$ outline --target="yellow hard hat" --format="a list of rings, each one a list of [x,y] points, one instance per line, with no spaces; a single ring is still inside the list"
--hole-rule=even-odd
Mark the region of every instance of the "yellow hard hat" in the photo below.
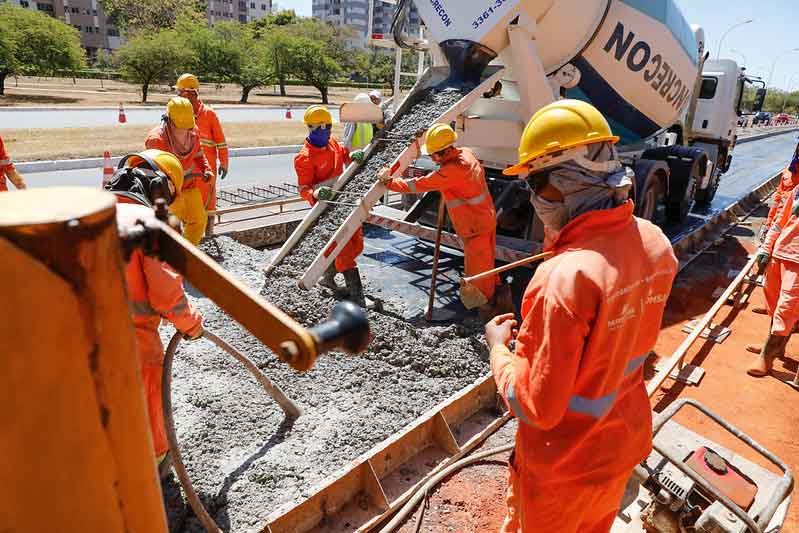
[[[167,113],[171,121],[177,128],[186,129],[191,129],[195,127],[194,111],[191,103],[188,99],[181,97],[173,97],[167,104]]]
[[[529,121],[523,132],[518,149],[519,163],[505,170],[504,175],[517,175],[528,171],[528,163],[538,158],[568,149],[600,142],[618,143],[619,137],[612,134],[606,118],[592,105],[581,100],[563,99],[552,103],[538,110]]]
[[[422,151],[425,155],[430,155],[445,149],[453,145],[458,138],[457,134],[452,127],[446,124],[435,124],[427,130],[426,136],[425,145]]]
[[[199,91],[199,83],[198,79],[195,75],[188,73],[183,73],[178,79],[175,85],[175,89],[185,89],[190,90]]]
[[[303,116],[303,122],[307,125],[333,124],[332,115],[326,107],[321,105],[313,105],[307,108]]]
[[[184,182],[184,171],[180,162],[176,156],[168,152],[154,149],[149,149],[129,156],[124,165],[131,168],[136,168],[142,166],[150,166],[142,155],[153,161],[156,165],[170,180],[175,187],[176,195],[180,193]]]

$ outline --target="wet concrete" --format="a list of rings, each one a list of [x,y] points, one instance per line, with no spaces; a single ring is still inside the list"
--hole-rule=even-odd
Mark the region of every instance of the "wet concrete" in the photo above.
[[[366,354],[356,357],[335,353],[322,356],[309,373],[294,372],[205,298],[195,292],[189,296],[204,314],[206,327],[252,358],[305,412],[297,421],[285,420],[279,408],[263,392],[252,377],[232,359],[205,341],[182,345],[174,361],[173,398],[178,434],[191,478],[217,523],[225,530],[238,531],[264,528],[268,516],[282,506],[294,504],[313,493],[312,487],[437,404],[488,372],[488,354],[481,337],[482,328],[477,321],[434,328],[422,321],[403,319],[404,301],[387,297],[384,311],[368,313],[374,337]],[[349,208],[337,206],[329,210],[286,259],[265,279],[262,271],[272,253],[256,251],[223,236],[201,245],[206,253],[301,323],[309,326],[324,320],[335,301],[329,290],[316,288],[305,292],[297,287],[297,279],[347,215]],[[394,134],[409,137],[420,127],[426,127],[461,96],[457,93],[430,94],[395,123]],[[346,190],[362,194],[375,182],[378,170],[392,161],[407,144],[384,143],[350,182]],[[167,495],[170,527],[173,531],[202,531],[172,483]],[[171,331],[164,331],[165,341]]]

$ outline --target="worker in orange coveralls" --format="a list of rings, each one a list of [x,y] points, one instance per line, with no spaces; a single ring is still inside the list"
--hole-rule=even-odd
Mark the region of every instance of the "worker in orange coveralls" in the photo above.
[[[454,147],[458,134],[447,124],[435,124],[427,130],[424,151],[441,168],[422,177],[412,179],[392,178],[389,169],[383,169],[379,177],[391,191],[405,193],[419,193],[431,191],[440,191],[446,203],[447,209],[456,232],[464,241],[464,272],[467,277],[493,269],[495,265],[496,239],[496,215],[492,198],[487,186],[483,167],[470,149]],[[500,282],[499,275],[494,275],[472,282],[481,292],[487,301],[480,309],[480,313],[487,319],[501,312],[497,308],[499,304],[504,312],[512,311],[509,294],[503,294],[502,303],[494,298],[497,286]]]
[[[203,334],[203,317],[187,299],[183,289],[182,278],[165,263],[147,256],[137,249],[132,254],[125,267],[127,290],[136,337],[136,341],[156,460],[160,467],[169,449],[166,433],[162,405],[162,380],[164,357],[164,350],[158,330],[162,317],[166,318],[189,340],[198,340]],[[120,229],[128,228],[138,220],[154,216],[152,208],[141,204],[119,203],[117,207],[117,218]]]
[[[199,180],[197,184],[202,194],[205,208],[208,211],[216,209],[217,175],[222,181],[226,177],[229,167],[229,161],[227,143],[217,114],[210,106],[206,106],[199,97],[199,82],[196,76],[187,73],[180,76],[175,85],[178,95],[187,99],[191,102],[194,112],[196,124],[200,132],[200,143],[213,175],[210,181]],[[211,236],[213,232],[213,217],[210,217],[206,230],[206,235]],[[217,172],[217,160],[219,163]]]
[[[765,241],[770,227],[777,216],[785,200],[792,192],[795,187],[799,185],[799,144],[797,144],[791,163],[782,173],[780,182],[777,189],[774,194],[773,198],[774,202],[768,213],[767,219],[762,225],[759,232],[759,239],[762,244]],[[753,353],[759,353],[762,347],[760,344],[749,344],[746,349]],[[768,309],[763,306],[757,306],[752,308],[752,312],[759,314],[768,314]]]
[[[758,357],[747,370],[748,374],[757,377],[767,376],[772,368],[774,358],[783,355],[789,339],[799,321],[799,217],[799,187],[796,187],[785,199],[771,225],[765,240],[758,251],[756,258],[759,265],[766,268],[764,284],[764,292],[768,313],[772,318],[770,331],[765,342],[761,345]]]
[[[2,137],[0,137],[0,192],[7,191],[8,189],[6,181],[6,177],[12,182],[17,189],[21,190],[27,188],[22,176],[18,173],[12,161],[5,148]]]
[[[651,410],[643,378],[643,365],[654,346],[678,264],[668,239],[658,227],[633,215],[634,205],[628,198],[632,178],[617,159],[614,145],[617,141],[604,117],[589,103],[565,99],[543,107],[530,119],[519,145],[519,164],[504,171],[508,175],[530,173],[531,201],[543,223],[557,235],[549,248],[555,255],[538,267],[523,297],[520,328],[511,313],[493,318],[485,327],[494,379],[506,404],[519,421],[515,449],[511,457],[507,498],[508,512],[502,532],[600,533],[610,531],[632,469],[652,451]],[[515,336],[515,354],[507,347]]]
[[[312,105],[305,112],[303,118],[309,132],[304,144],[294,159],[295,170],[297,175],[300,195],[313,206],[318,200],[318,188],[332,186],[341,175],[346,165],[353,161],[362,162],[365,154],[359,150],[351,153],[331,136],[332,128],[332,114],[322,105]],[[348,243],[344,246],[334,262],[322,276],[319,283],[339,294],[343,292],[334,279],[336,272],[342,273],[345,281],[349,299],[362,307],[366,306],[362,283],[356,260],[363,250],[363,233],[360,227]]]
[[[199,184],[200,180],[209,183],[214,175],[201,148],[200,141],[200,132],[195,124],[193,108],[190,101],[181,97],[174,97],[167,104],[167,112],[161,124],[150,131],[145,139],[145,148],[165,151],[171,153],[179,159],[185,173],[182,192],[187,207],[184,220],[184,236],[195,245],[199,243],[205,233],[207,222],[207,216]]]

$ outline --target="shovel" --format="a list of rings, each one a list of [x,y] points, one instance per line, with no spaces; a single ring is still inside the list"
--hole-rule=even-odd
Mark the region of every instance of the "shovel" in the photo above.
[[[429,295],[427,311],[425,317],[428,322],[433,320],[433,312],[437,279],[440,250],[441,236],[446,215],[446,203],[442,194],[439,204],[437,216],[437,227],[434,252],[430,292]]]
[[[544,252],[482,273],[469,277],[461,278],[459,292],[463,305],[468,309],[472,309],[480,307],[488,303],[487,299],[480,289],[472,284],[472,282],[491,276],[522,266],[535,262],[539,260],[544,260],[552,256],[554,252]]]

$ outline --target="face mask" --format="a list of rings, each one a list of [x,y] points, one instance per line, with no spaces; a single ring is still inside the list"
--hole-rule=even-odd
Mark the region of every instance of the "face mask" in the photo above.
[[[331,129],[327,129],[323,127],[321,128],[316,128],[310,132],[307,138],[310,143],[314,146],[321,148],[327,146],[330,139],[331,133]]]
[[[551,230],[560,231],[569,221],[569,211],[566,205],[562,202],[556,202],[547,200],[531,192],[530,200],[538,216],[542,221],[545,227]]]

